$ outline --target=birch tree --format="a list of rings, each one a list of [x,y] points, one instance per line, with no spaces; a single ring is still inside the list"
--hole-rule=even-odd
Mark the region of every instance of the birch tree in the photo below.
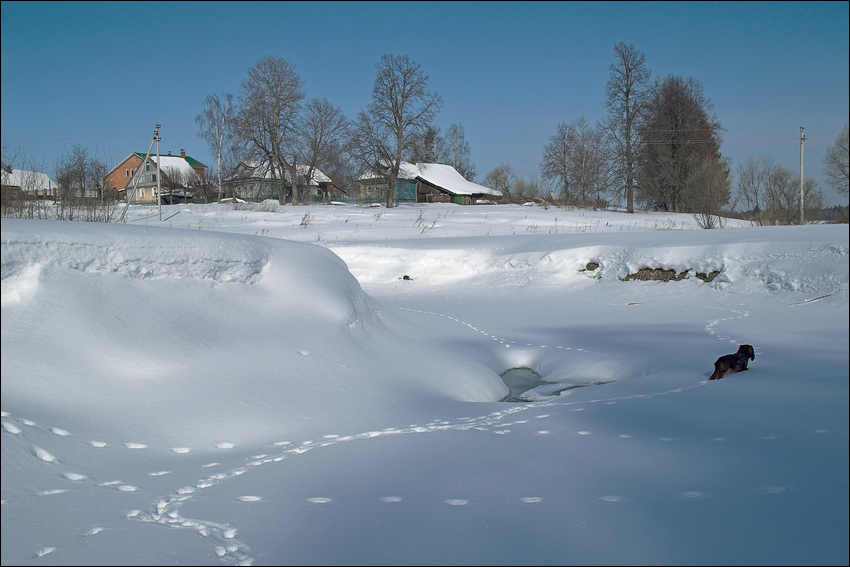
[[[650,76],[652,72],[645,66],[645,55],[633,46],[621,42],[614,46],[615,62],[609,65],[609,79],[606,85],[606,99],[605,104],[607,109],[606,130],[616,149],[621,169],[621,176],[624,181],[623,191],[626,198],[628,213],[634,213],[634,197],[635,167],[641,144],[639,126],[644,116],[651,92]]]
[[[205,98],[203,108],[200,114],[195,117],[200,129],[198,136],[207,141],[212,152],[216,157],[216,167],[218,194],[223,196],[223,187],[222,172],[225,149],[233,129],[232,119],[235,111],[232,93],[223,93],[222,95],[210,94]]]

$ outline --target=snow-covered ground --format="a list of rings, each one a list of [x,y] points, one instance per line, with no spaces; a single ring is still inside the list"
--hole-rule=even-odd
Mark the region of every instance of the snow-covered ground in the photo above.
[[[157,208],[132,207],[124,224],[2,220],[2,565],[475,564],[847,565],[848,561],[848,258],[848,226],[754,227],[729,219],[721,230],[701,230],[690,215],[508,206],[405,205],[393,209],[352,207],[180,206]],[[709,382],[714,360],[745,342],[756,348],[748,371]],[[523,367],[539,373],[541,384],[511,403],[501,373]],[[679,281],[625,281],[644,267],[688,273]]]

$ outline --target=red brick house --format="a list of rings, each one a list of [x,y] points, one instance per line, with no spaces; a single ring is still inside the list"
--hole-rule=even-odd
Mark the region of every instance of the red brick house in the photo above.
[[[104,190],[106,195],[110,195],[116,200],[125,198],[125,191],[132,182],[134,176],[142,165],[146,152],[133,152],[110,171],[105,178]],[[144,193],[137,191],[136,202],[150,202],[156,200],[156,196],[152,188],[156,186],[156,180],[153,176],[156,171],[156,162],[157,156],[151,155],[148,161],[144,166],[148,173],[147,177],[140,177],[136,187]],[[159,181],[161,185],[168,180],[169,168],[173,170],[184,169],[184,167],[176,168],[177,162],[170,164],[173,158],[178,158],[169,153],[158,157],[162,158],[160,165],[163,179]],[[197,175],[205,177],[207,166],[186,154],[185,149],[180,149],[180,156]]]

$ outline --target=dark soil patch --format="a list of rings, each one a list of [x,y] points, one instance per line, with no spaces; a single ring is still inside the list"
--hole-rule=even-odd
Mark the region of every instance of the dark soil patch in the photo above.
[[[625,277],[623,281],[639,280],[640,281],[679,281],[687,278],[690,271],[677,272],[671,269],[666,270],[658,268],[643,268],[634,273]],[[713,271],[709,273],[694,273],[695,277],[705,282],[711,282],[722,272],[718,271]],[[585,268],[578,270],[581,272],[590,271],[594,271],[599,268],[600,264],[598,262],[592,261],[586,264]]]
[[[639,280],[640,281],[680,281],[688,277],[689,271],[677,272],[671,269],[667,270],[656,268],[643,268],[634,273],[625,277],[623,281]],[[711,282],[721,272],[717,271],[713,271],[709,274],[701,273],[696,273],[695,276],[705,282]]]

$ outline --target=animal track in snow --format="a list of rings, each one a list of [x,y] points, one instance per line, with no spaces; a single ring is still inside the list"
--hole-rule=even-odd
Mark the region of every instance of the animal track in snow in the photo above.
[[[65,472],[66,473],[62,473],[62,476],[69,480],[74,481],[80,481],[85,480],[88,478],[84,475],[78,474],[77,473]]]
[[[679,393],[699,385],[686,388],[677,388],[666,391],[607,399],[595,399],[572,401],[561,398],[518,405],[481,415],[461,417],[452,420],[436,419],[424,424],[411,424],[406,427],[392,427],[346,435],[331,433],[321,435],[315,440],[273,442],[267,446],[276,448],[277,452],[256,454],[246,457],[243,465],[210,475],[192,484],[183,486],[159,498],[146,510],[133,509],[122,513],[127,519],[193,529],[216,542],[215,552],[224,564],[252,563],[249,548],[236,538],[237,530],[231,526],[210,521],[185,518],[180,513],[180,506],[186,501],[197,496],[207,489],[241,475],[256,467],[270,465],[313,450],[338,444],[384,436],[445,431],[492,432],[501,435],[522,432],[526,435],[550,435],[560,431],[551,429],[525,429],[531,420],[550,418],[552,413],[539,413],[523,420],[521,412],[555,406],[580,411],[590,404],[652,397]],[[86,475],[74,472],[59,473],[68,481],[89,482],[98,487],[109,487],[120,492],[137,492],[145,489],[144,483],[131,484],[121,479],[95,483]],[[36,424],[28,420],[11,418],[7,412],[3,414],[3,432],[13,435],[20,435],[20,430],[13,422]],[[31,446],[32,454],[46,463],[58,462],[57,458],[39,447]],[[247,504],[265,502],[267,497],[261,494],[244,494],[233,498]],[[697,500],[705,497],[703,491],[693,490],[670,496],[677,499]],[[544,496],[516,496],[516,501],[525,504],[543,504]],[[474,501],[463,498],[448,498],[439,502],[448,506],[465,506]],[[766,486],[758,490],[764,494],[773,495],[788,492],[790,487]],[[346,503],[322,496],[305,498],[305,502],[316,504]],[[618,495],[605,495],[597,497],[600,502],[613,503],[627,501],[626,497]],[[403,495],[377,497],[377,502],[386,504],[404,502]],[[41,496],[60,495],[69,489],[58,488],[39,491]],[[171,471],[163,470],[145,473],[143,477],[158,477],[168,475]],[[124,447],[131,449],[148,449],[147,445],[139,443],[123,443]],[[214,446],[219,449],[235,448],[235,443],[221,442]],[[110,444],[106,441],[82,442],[95,447],[105,447]],[[60,436],[68,440],[60,443],[81,443],[71,434]],[[188,447],[168,447],[174,453],[184,453],[190,451]],[[213,462],[198,466],[202,469],[219,466],[220,462]],[[579,430],[573,435],[590,436],[591,431]],[[85,535],[99,533],[103,528],[95,528]],[[624,433],[618,436],[627,440],[632,435]],[[674,441],[674,438],[660,438],[665,441]],[[57,428],[49,428],[55,435]],[[829,433],[819,430],[818,435]]]
[[[45,496],[65,493],[68,490],[64,489],[49,489],[51,490],[47,490],[41,491],[36,493],[36,495],[41,496]]]
[[[442,317],[466,327],[473,331],[501,344],[507,348],[518,345],[517,341],[504,338],[493,335],[471,323],[463,321],[453,316],[431,311],[426,311],[403,307],[398,307],[398,309],[427,315]],[[591,353],[586,349],[577,347],[562,345],[555,345],[554,348],[565,350],[573,350],[584,353]],[[537,345],[527,342],[520,346],[545,349],[551,345]],[[600,351],[591,354],[607,354]]]
[[[333,500],[331,498],[323,497],[312,497],[307,499],[307,503],[308,502],[316,504],[324,504],[329,503]]]
[[[57,460],[53,455],[43,449],[39,447],[33,446],[32,450],[35,456],[43,461],[48,462],[53,462]]]

